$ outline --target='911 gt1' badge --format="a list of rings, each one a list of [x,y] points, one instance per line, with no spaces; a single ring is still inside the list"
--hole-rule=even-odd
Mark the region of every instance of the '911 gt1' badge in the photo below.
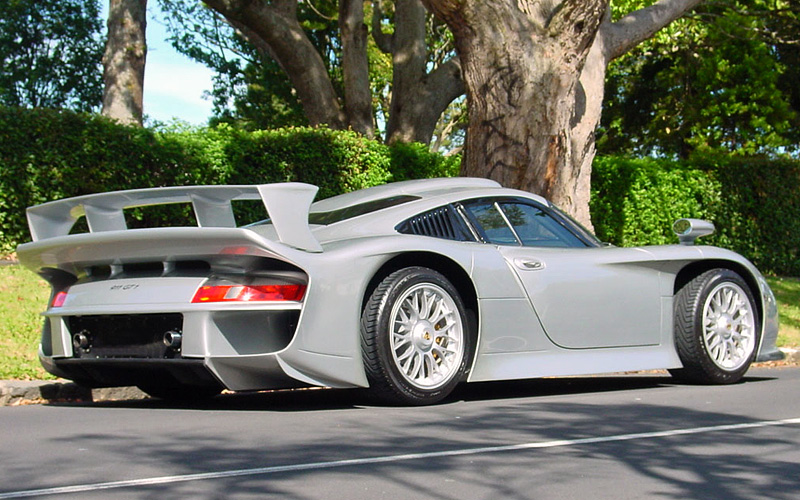
[[[137,288],[140,286],[137,284],[126,284],[124,285],[114,285],[110,287],[111,292],[112,291],[125,290],[132,290]]]

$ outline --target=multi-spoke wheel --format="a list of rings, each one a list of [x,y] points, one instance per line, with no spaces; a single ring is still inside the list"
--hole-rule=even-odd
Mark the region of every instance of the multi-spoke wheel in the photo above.
[[[385,278],[372,294],[363,311],[361,326],[364,360],[371,390],[382,399],[407,404],[426,404],[439,401],[450,393],[464,375],[472,347],[465,308],[458,293],[451,283],[438,272],[423,267],[410,267],[398,271]]]
[[[724,269],[714,269],[699,276],[685,285],[675,297],[675,337],[676,347],[684,368],[672,371],[673,375],[683,380],[708,383],[732,383],[740,380],[751,364],[758,346],[759,332],[758,310],[749,287],[737,273]]]

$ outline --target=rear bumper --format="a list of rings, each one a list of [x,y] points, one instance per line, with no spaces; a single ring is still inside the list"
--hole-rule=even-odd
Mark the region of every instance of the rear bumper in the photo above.
[[[220,385],[219,381],[207,368],[203,360],[183,359],[87,359],[64,358],[51,360],[52,364],[60,375],[89,387],[146,386],[160,385],[165,387],[184,386],[195,386],[202,387]]]
[[[176,313],[129,310],[126,314],[85,315],[74,310],[65,315],[47,314],[40,352],[41,363],[49,372],[90,387],[175,385],[188,386],[221,386],[233,390],[251,390],[296,387],[306,384],[287,375],[278,359],[279,353],[286,351],[295,338],[300,311],[298,304],[284,309],[277,308],[256,310],[251,308],[221,307],[217,310],[186,310]],[[166,347],[162,339],[167,332],[178,332],[183,342],[175,348]],[[81,337],[86,342],[83,346],[76,337]]]
[[[47,314],[40,351],[40,360],[45,369],[55,375],[92,387],[172,385],[204,386],[215,385],[236,391],[291,388],[311,386],[360,387],[360,358],[314,352],[304,348],[299,304],[281,308],[228,307],[223,305],[214,310],[201,310],[190,306],[179,312],[139,308],[131,308],[123,314],[80,315],[85,311],[71,310],[65,315],[55,315],[52,308]],[[167,328],[181,332],[182,344],[179,350],[158,348],[158,340]],[[98,342],[86,349],[74,342],[74,336],[80,332]],[[173,322],[176,317],[180,318],[179,328]],[[145,330],[139,337],[135,333],[139,329]],[[117,342],[119,338],[126,339],[124,343]]]

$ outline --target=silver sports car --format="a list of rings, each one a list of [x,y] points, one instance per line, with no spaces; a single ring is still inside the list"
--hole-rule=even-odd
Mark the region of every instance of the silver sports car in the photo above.
[[[53,285],[40,348],[41,363],[52,373],[89,386],[135,385],[157,398],[209,397],[223,390],[240,391],[311,386],[365,388],[386,402],[421,405],[442,400],[461,381],[483,381],[668,368],[677,379],[706,383],[732,383],[741,379],[752,361],[780,359],[775,343],[778,328],[775,298],[759,271],[744,257],[721,248],[692,245],[695,238],[714,231],[711,223],[683,218],[674,225],[681,244],[620,249],[601,242],[545,199],[482,179],[454,178],[393,183],[313,202],[317,187],[301,183],[140,189],[75,197],[29,208],[27,213],[33,241],[17,248],[20,261]],[[190,202],[197,223],[193,226],[127,229],[126,208]],[[261,200],[266,211],[262,221],[238,226],[233,207],[242,200]],[[83,216],[89,232],[76,233],[74,225]]]

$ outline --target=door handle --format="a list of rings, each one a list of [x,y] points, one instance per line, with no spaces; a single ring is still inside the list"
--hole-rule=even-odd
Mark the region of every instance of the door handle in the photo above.
[[[541,270],[545,268],[545,264],[543,261],[535,259],[515,259],[515,264],[519,269],[524,270]]]

